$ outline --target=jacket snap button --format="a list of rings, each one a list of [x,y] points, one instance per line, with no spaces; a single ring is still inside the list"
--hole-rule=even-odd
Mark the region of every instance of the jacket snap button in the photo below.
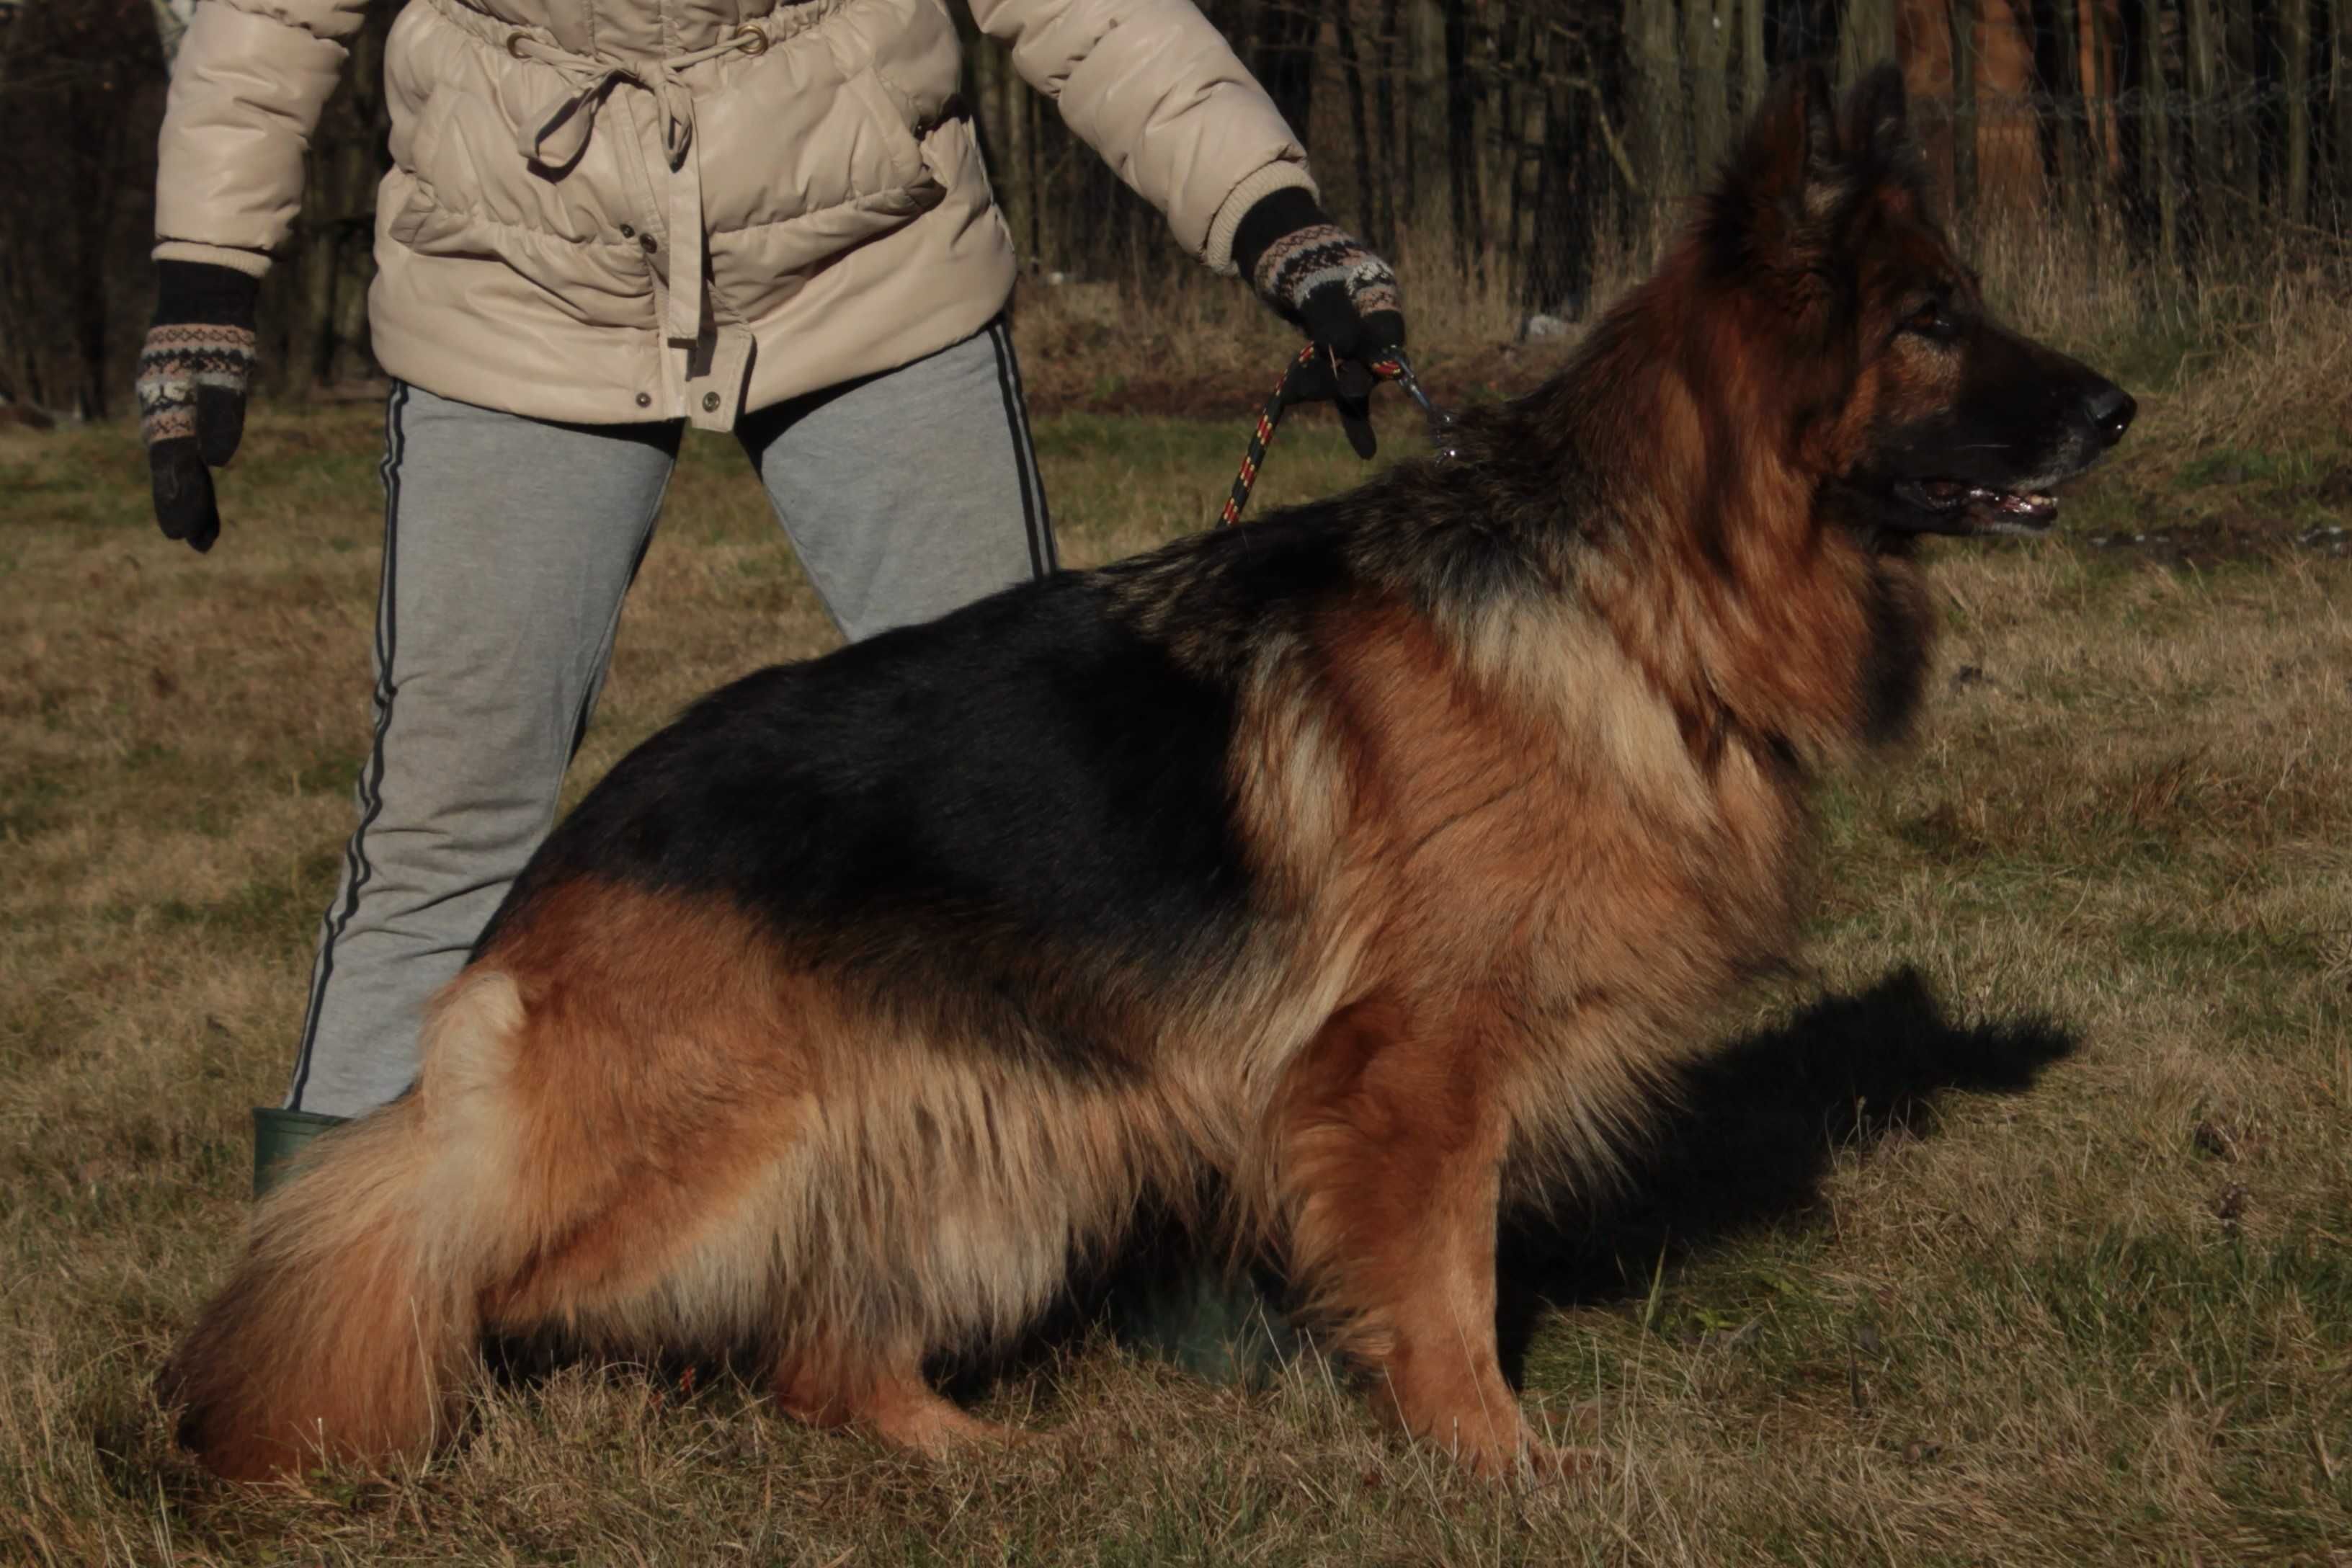
[[[715,392],[705,393],[702,401],[702,406],[705,412],[717,412],[721,401],[719,395]]]
[[[644,251],[648,254],[656,253],[659,247],[657,241],[654,236],[649,234],[641,237],[640,243]]]
[[[624,223],[619,226],[619,235],[625,238],[631,238],[635,237],[635,231],[633,226],[627,223]]]
[[[649,407],[652,400],[649,394],[640,392],[635,396],[635,402],[638,407],[643,408]]]
[[[753,56],[763,54],[771,42],[765,33],[757,28],[746,26],[739,28],[735,36],[740,42],[740,47],[744,54]]]
[[[507,52],[514,58],[522,59],[527,58],[525,48],[526,39],[523,34],[517,33],[509,36],[506,47]]]

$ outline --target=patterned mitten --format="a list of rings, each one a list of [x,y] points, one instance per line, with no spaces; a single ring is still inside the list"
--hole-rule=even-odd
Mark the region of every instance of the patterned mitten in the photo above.
[[[1241,219],[1233,245],[1236,264],[1262,300],[1305,331],[1319,350],[1321,383],[1309,376],[1293,395],[1334,399],[1351,443],[1360,457],[1370,458],[1376,448],[1366,405],[1375,378],[1370,367],[1405,342],[1399,280],[1387,264],[1325,216],[1304,187],[1286,187],[1259,199]]]
[[[219,534],[220,521],[211,469],[228,464],[241,439],[256,347],[255,313],[259,280],[236,269],[206,263],[166,261],[158,264],[158,302],[139,361],[136,387],[142,437],[150,455],[155,516],[165,537],[184,541],[199,552],[208,551]]]

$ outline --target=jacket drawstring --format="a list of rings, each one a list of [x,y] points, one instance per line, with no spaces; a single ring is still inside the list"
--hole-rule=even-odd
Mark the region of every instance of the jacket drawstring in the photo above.
[[[663,145],[668,172],[666,221],[671,250],[666,335],[673,343],[698,342],[705,314],[705,249],[703,195],[696,141],[695,96],[681,72],[698,65],[739,51],[759,52],[770,40],[758,28],[746,26],[725,40],[646,66],[576,55],[535,34],[516,30],[508,40],[509,53],[551,68],[567,89],[558,100],[514,115],[518,149],[526,158],[547,167],[562,168],[583,151],[599,109],[616,81],[630,81],[652,90],[662,116]]]

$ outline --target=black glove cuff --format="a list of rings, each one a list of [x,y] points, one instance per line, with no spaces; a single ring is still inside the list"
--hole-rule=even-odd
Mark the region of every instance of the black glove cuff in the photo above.
[[[255,328],[259,279],[237,269],[213,263],[165,260],[157,263],[157,299],[153,325],[218,325],[240,327],[249,331]]]
[[[1278,239],[1297,230],[1329,224],[1329,218],[1323,213],[1311,192],[1304,186],[1283,186],[1258,200],[1244,214],[1234,232],[1232,255],[1241,277],[1255,286],[1258,265],[1267,248]]]

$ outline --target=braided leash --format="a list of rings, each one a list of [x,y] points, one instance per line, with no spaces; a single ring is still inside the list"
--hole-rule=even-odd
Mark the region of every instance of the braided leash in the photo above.
[[[1309,343],[1291,361],[1261,412],[1231,491],[1214,525],[1223,528],[1236,524],[1253,489],[1271,439],[1293,395],[1293,381],[1313,363],[1318,348]],[[1459,456],[1451,436],[1454,417],[1433,404],[1421,386],[1402,350],[1393,348],[1386,357],[1368,366],[1376,378],[1396,381],[1425,416],[1438,460],[1443,463]]]

